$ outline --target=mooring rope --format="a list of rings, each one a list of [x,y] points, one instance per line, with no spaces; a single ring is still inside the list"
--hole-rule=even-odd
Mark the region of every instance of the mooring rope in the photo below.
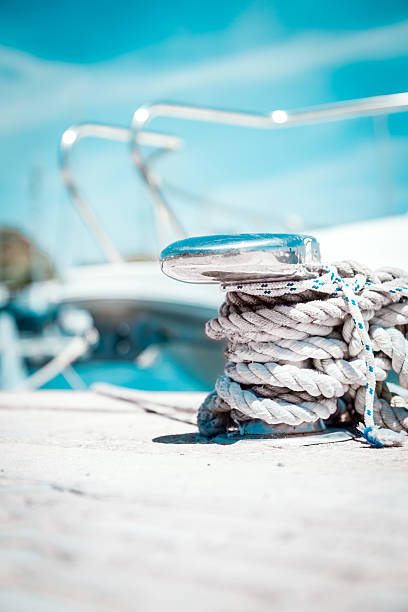
[[[407,438],[408,426],[408,406],[403,398],[391,394],[384,382],[390,369],[398,373],[401,387],[408,388],[408,274],[398,269],[386,268],[375,271],[354,262],[347,261],[331,266],[322,266],[315,278],[305,280],[250,282],[221,285],[227,295],[217,317],[206,324],[206,335],[213,340],[226,340],[225,355],[227,359],[224,374],[217,379],[214,392],[209,395],[199,409],[198,424],[202,435],[211,436],[226,432],[231,425],[241,427],[246,420],[258,419],[272,425],[284,424],[295,426],[335,417],[341,397],[353,407],[356,423],[364,417],[358,428],[369,443],[376,447],[402,445]]]

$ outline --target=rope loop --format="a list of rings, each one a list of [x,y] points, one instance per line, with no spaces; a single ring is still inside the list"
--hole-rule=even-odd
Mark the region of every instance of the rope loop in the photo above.
[[[336,417],[339,397],[353,407],[354,420],[363,418],[358,427],[366,441],[374,447],[399,446],[406,442],[408,427],[408,407],[401,396],[391,396],[384,382],[390,369],[398,373],[401,387],[408,388],[408,275],[401,270],[386,268],[374,271],[353,261],[346,261],[328,266],[322,266],[317,276],[311,279],[247,282],[220,285],[226,297],[219,310],[219,316],[206,324],[206,335],[215,340],[226,340],[225,354],[227,359],[224,375],[218,378],[215,389],[200,408],[198,421],[200,432],[206,435],[215,435],[247,420],[258,419],[270,424],[284,424],[293,426]]]

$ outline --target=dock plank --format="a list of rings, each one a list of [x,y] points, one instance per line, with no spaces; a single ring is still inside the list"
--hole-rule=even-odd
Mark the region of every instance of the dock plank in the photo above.
[[[203,443],[197,438],[195,426],[130,407],[119,410],[120,402],[83,393],[68,397],[62,392],[36,392],[15,398],[10,393],[0,394],[0,461],[1,519],[0,609],[8,612],[33,611],[57,612],[189,610],[231,612],[283,610],[382,610],[403,612],[408,600],[408,532],[406,528],[408,448],[374,450],[355,441],[307,447],[278,448],[272,440],[242,440],[231,444]],[[176,396],[161,396],[171,404]]]

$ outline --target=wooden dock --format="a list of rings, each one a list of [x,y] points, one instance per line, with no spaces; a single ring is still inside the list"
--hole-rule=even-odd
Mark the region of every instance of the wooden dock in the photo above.
[[[376,450],[354,441],[314,446],[280,445],[273,440],[241,440],[231,444],[203,443],[197,436],[192,413],[184,409],[179,419],[143,410],[143,396],[139,406],[88,392],[43,392],[0,394],[1,582],[0,607],[1,612],[186,611],[202,612],[341,611],[403,612],[408,609],[408,447]],[[151,401],[197,407],[202,395],[144,394],[147,409],[152,410]]]

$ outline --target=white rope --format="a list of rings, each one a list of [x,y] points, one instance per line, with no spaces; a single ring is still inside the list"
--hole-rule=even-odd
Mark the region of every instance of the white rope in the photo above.
[[[206,335],[215,340],[226,339],[225,353],[227,360],[224,373],[216,382],[215,391],[209,395],[199,411],[198,422],[201,433],[211,436],[223,432],[231,425],[250,419],[260,419],[269,424],[285,424],[294,426],[332,417],[338,409],[338,398],[344,398],[348,404],[353,403],[356,414],[362,416],[364,423],[358,426],[365,439],[374,446],[402,445],[408,430],[408,408],[405,399],[390,394],[384,382],[391,368],[399,375],[400,386],[408,389],[408,275],[401,270],[384,269],[374,272],[354,262],[342,262],[336,266],[323,266],[318,277],[309,280],[250,282],[222,285],[226,298],[219,311],[219,316],[206,324]]]

